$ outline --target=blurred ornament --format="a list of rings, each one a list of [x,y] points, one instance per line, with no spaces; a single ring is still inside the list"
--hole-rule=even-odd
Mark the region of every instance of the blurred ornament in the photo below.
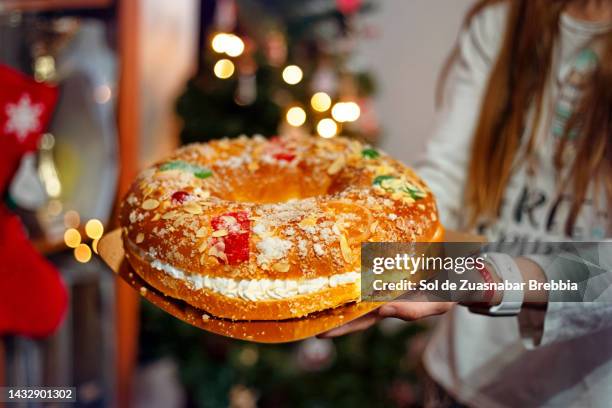
[[[256,76],[253,74],[242,75],[241,73],[238,78],[238,83],[236,88],[235,99],[236,104],[243,106],[250,105],[256,101],[257,95]]]
[[[315,111],[319,112],[323,112],[327,111],[330,107],[332,102],[331,97],[327,93],[323,92],[317,92],[312,96],[311,101],[311,105]]]
[[[222,79],[226,79],[231,77],[235,71],[235,67],[232,61],[227,59],[220,59],[214,66],[214,73],[218,78]]]
[[[64,217],[64,226],[67,228],[78,228],[78,227],[80,223],[80,216],[77,211],[73,210],[69,210],[65,212]]]
[[[416,393],[413,384],[407,381],[403,380],[395,380],[391,385],[389,392],[389,398],[394,402],[394,406],[401,408],[414,406],[417,401],[416,397]]]
[[[332,340],[328,339],[309,338],[300,343],[297,352],[297,364],[303,369],[307,371],[321,371],[329,367],[333,362],[335,358],[335,347]]]
[[[311,84],[310,85],[311,89],[321,91],[326,93],[329,95],[335,95],[338,88],[338,79],[336,73],[331,64],[326,63],[319,65],[312,76]]]
[[[359,10],[362,4],[362,0],[336,0],[337,7],[340,12],[346,15],[355,13],[355,12]]]
[[[376,142],[381,131],[378,116],[372,98],[361,98],[358,102],[361,114],[359,118],[355,123],[355,125],[364,136],[367,141],[372,143]]]
[[[257,404],[257,394],[251,389],[241,384],[239,384],[231,387],[229,394],[229,408],[256,408]]]
[[[250,367],[257,363],[259,358],[259,354],[257,348],[253,346],[245,346],[240,352],[238,356],[240,363],[244,366]]]
[[[286,62],[287,56],[287,46],[285,36],[279,31],[272,31],[268,33],[265,39],[264,50],[269,63],[272,66],[280,66]]]
[[[36,153],[26,153],[21,160],[20,166],[10,186],[9,191],[11,199],[20,207],[27,210],[34,211],[41,207],[47,202],[48,198],[44,187],[38,175],[36,167]]]
[[[227,32],[234,31],[236,24],[237,11],[237,7],[234,0],[217,0],[215,10],[215,26],[221,30]]]
[[[54,57],[50,55],[43,55],[36,58],[34,65],[34,75],[35,79],[39,82],[49,82],[55,80],[56,76],[55,61]]]
[[[298,84],[303,78],[303,72],[301,68],[296,65],[289,65],[283,69],[282,75],[283,79],[287,84],[294,85]]]

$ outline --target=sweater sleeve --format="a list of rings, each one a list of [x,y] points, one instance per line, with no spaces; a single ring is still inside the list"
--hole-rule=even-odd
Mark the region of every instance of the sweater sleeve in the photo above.
[[[519,325],[523,342],[528,349],[571,339],[597,332],[612,327],[612,240],[596,243],[580,243],[570,244],[571,250],[561,250],[545,255],[531,255],[526,257],[541,267],[549,282],[570,282],[576,284],[578,290],[550,290],[547,311],[536,311],[525,309],[518,316]]]
[[[435,116],[435,126],[432,137],[427,143],[424,155],[417,164],[418,173],[427,183],[436,197],[442,223],[448,228],[460,228],[460,213],[472,138],[480,111],[482,96],[486,87],[491,68],[496,58],[504,31],[505,17],[503,5],[488,7],[473,18],[470,24],[460,33],[457,44],[456,56],[447,78],[442,105]]]

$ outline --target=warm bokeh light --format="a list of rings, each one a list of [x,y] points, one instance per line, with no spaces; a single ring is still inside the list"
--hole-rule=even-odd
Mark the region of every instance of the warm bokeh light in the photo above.
[[[289,84],[294,85],[298,83],[302,80],[303,76],[303,72],[298,66],[294,65],[289,65],[283,70],[282,75],[284,81]]]
[[[348,122],[353,122],[359,119],[361,113],[360,108],[358,104],[354,102],[346,102],[345,105],[346,116],[345,120]]]
[[[300,107],[295,106],[291,108],[287,111],[286,117],[287,121],[291,126],[298,127],[304,124],[306,120],[306,112]]]
[[[211,45],[214,51],[218,53],[225,53],[231,57],[235,57],[239,56],[244,52],[245,46],[244,42],[241,38],[234,34],[228,33],[218,33],[213,37]]]
[[[226,46],[228,42],[229,34],[225,33],[218,33],[213,37],[212,42],[212,47],[215,52],[220,53],[224,53],[226,49]]]
[[[221,59],[215,64],[214,68],[214,72],[217,77],[222,79],[226,79],[232,76],[235,70],[235,66],[234,66],[233,62],[227,59]]]
[[[67,246],[71,248],[75,248],[78,247],[81,242],[81,236],[78,230],[74,228],[70,228],[65,231],[64,236],[64,241]]]
[[[73,210],[68,210],[64,215],[64,226],[67,228],[78,228],[78,227],[80,223],[80,217],[77,211]]]
[[[320,136],[324,138],[332,138],[337,135],[338,129],[336,122],[331,119],[327,118],[320,121],[317,126],[317,131]]]
[[[359,118],[360,114],[360,109],[358,104],[354,102],[339,102],[334,105],[332,109],[332,116],[336,121],[341,122],[351,122],[355,121]]]
[[[91,259],[92,255],[91,249],[85,244],[79,244],[74,250],[74,256],[77,261],[82,263],[86,263],[87,262]]]
[[[228,37],[227,45],[226,43],[225,48],[225,53],[232,57],[237,57],[241,55],[244,51],[245,45],[241,38],[235,35],[231,34]]]
[[[94,239],[100,239],[104,231],[104,228],[102,222],[96,219],[91,219],[86,223],[85,227],[85,231],[88,237]]]
[[[92,246],[93,251],[97,254],[98,254],[98,248],[97,250],[99,239],[94,239],[92,242],[91,246]]]
[[[311,104],[314,110],[319,112],[323,112],[327,111],[330,107],[332,102],[331,97],[327,93],[323,92],[317,92],[312,96],[311,100]]]

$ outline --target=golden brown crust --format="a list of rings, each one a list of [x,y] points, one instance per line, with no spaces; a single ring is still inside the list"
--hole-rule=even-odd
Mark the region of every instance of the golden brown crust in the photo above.
[[[130,260],[145,256],[176,268],[188,274],[242,280],[292,280],[299,281],[326,278],[360,269],[360,246],[362,242],[410,242],[431,240],[440,228],[435,201],[427,186],[408,168],[383,153],[376,152],[358,142],[340,137],[330,140],[311,138],[283,137],[272,142],[262,138],[225,140],[182,148],[169,159],[144,171],[133,184],[124,201],[120,213],[124,244]],[[183,282],[159,270],[152,271],[144,260],[134,267],[148,280],[157,281],[164,292],[224,317],[247,316],[257,319],[294,317],[354,299],[354,294],[339,296],[335,287],[328,295],[322,292],[298,302],[289,299],[252,301],[213,294],[208,289],[192,290]]]

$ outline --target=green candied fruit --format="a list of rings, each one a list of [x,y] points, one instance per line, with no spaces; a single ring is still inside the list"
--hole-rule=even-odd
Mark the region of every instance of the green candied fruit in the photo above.
[[[367,148],[362,150],[362,157],[366,158],[367,159],[375,159],[379,157],[380,157],[380,153],[375,149],[371,148]]]
[[[425,197],[426,197],[426,193],[417,188],[413,186],[407,185],[401,189],[404,193],[408,194],[412,199],[417,200],[421,199]]]
[[[185,162],[181,160],[177,160],[164,163],[159,167],[160,171],[177,170],[185,171],[192,173],[195,177],[203,179],[207,178],[212,176],[212,171],[206,168],[196,165]]]
[[[388,175],[381,175],[374,178],[373,183],[374,186],[382,186],[383,181],[388,180],[394,179],[395,177],[396,176]]]

